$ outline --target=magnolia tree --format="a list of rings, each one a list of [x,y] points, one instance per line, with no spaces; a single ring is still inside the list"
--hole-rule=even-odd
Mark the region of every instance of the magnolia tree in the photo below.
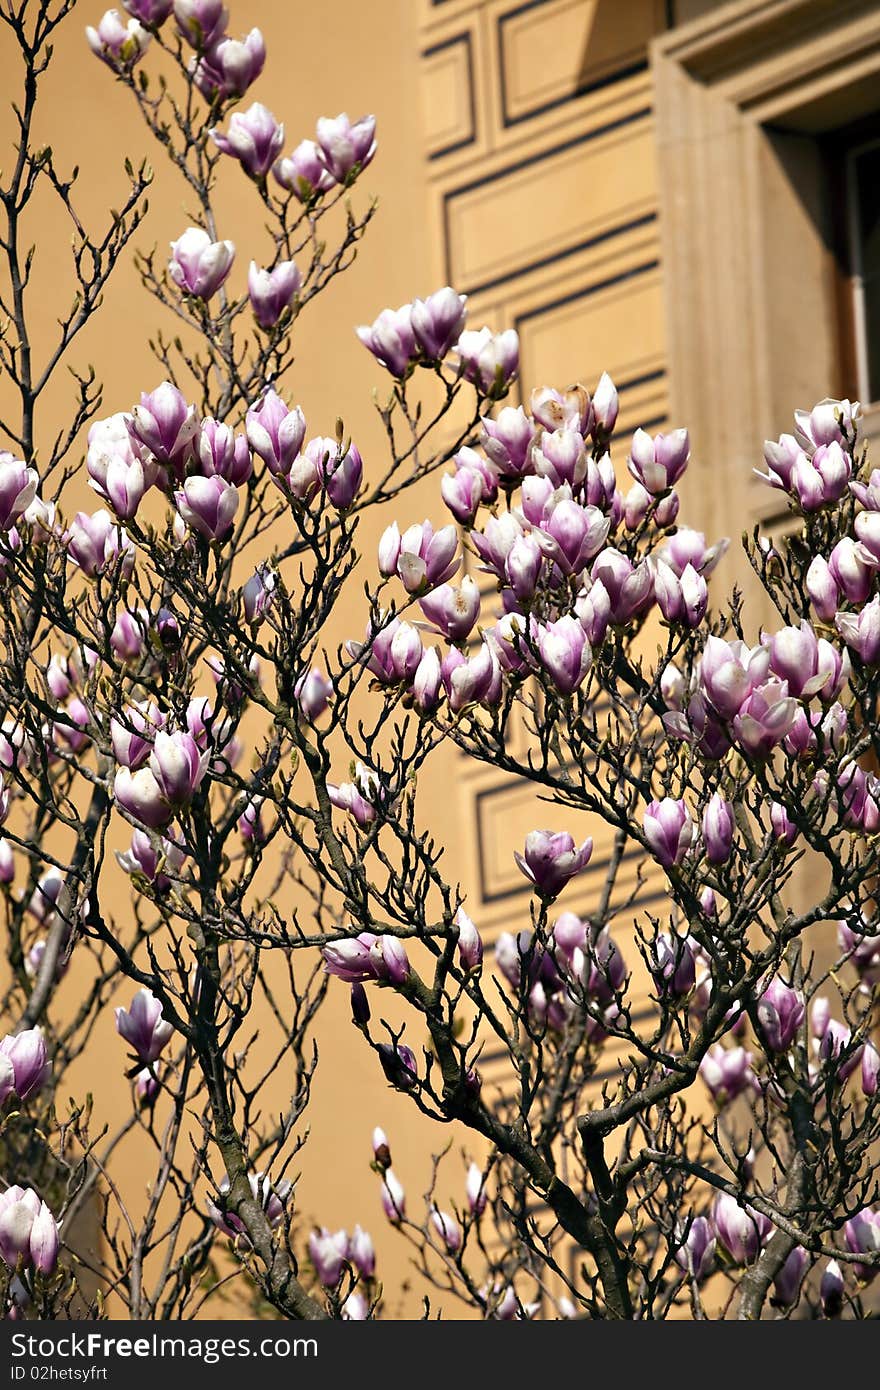
[[[2,1295],[8,1317],[193,1317],[232,1286],[257,1314],[295,1319],[372,1319],[397,1306],[365,1226],[307,1228],[315,1204],[293,1179],[319,1068],[313,1028],[328,991],[351,991],[352,1034],[334,1045],[366,1052],[407,1106],[441,1127],[423,1198],[404,1193],[385,1133],[373,1134],[376,1198],[419,1273],[426,1317],[462,1311],[487,1318],[866,1317],[880,1260],[878,1051],[872,1039],[880,966],[877,908],[880,472],[871,473],[851,402],[824,400],[765,450],[766,479],[790,510],[786,540],[744,542],[776,620],[761,630],[737,599],[709,610],[707,580],[725,548],[679,522],[676,486],[690,461],[687,431],[617,440],[614,384],[533,391],[528,409],[502,404],[518,371],[516,334],[467,325],[466,299],[448,286],[357,329],[384,382],[379,408],[388,453],[364,461],[341,421],[331,437],[315,434],[285,390],[297,320],[312,298],[349,264],[374,210],[356,211],[353,190],[375,155],[374,119],[325,118],[293,149],[279,120],[249,94],[266,58],[261,33],[232,38],[219,0],[127,0],[86,35],[184,181],[193,215],[165,256],[140,255],[142,282],[179,336],[155,335],[158,382],[103,406],[97,378],[69,353],[142,219],[150,170],[128,166],[130,194],[97,232],[79,220],[73,174],[31,134],[54,35],[76,0],[2,0],[0,17],[23,62],[15,144],[2,187],[4,453],[0,454],[2,878],[8,974],[0,1058]],[[570,834],[536,828],[508,851],[528,885],[521,919],[486,960],[476,912],[419,816],[417,775],[442,744],[524,780],[567,817]],[[49,346],[34,343],[33,199],[47,192],[69,226],[77,294]],[[71,1064],[98,1056],[130,1083],[130,1108],[114,1129],[75,1088]],[[252,200],[254,230],[247,277],[214,212],[221,177]],[[566,889],[589,864],[597,825],[612,845],[584,919],[565,908]],[[56,433],[41,406],[59,366],[74,372],[69,422]],[[378,554],[358,552],[361,515],[374,506],[387,512]],[[411,485],[434,474],[432,521],[419,521]],[[146,1195],[125,1170],[126,1141],[151,1165]],[[487,1045],[504,1059],[499,1083],[482,1084],[479,1055]],[[86,475],[97,506],[76,508]],[[353,640],[330,644],[330,622]]]

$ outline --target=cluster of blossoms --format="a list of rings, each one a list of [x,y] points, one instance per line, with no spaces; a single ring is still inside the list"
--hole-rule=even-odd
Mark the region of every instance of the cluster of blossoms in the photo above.
[[[436,365],[451,355],[463,377],[476,385],[490,398],[503,395],[519,367],[519,343],[517,333],[511,328],[495,335],[487,325],[478,330],[466,329],[467,297],[447,286],[422,299],[417,299],[395,310],[384,309],[371,325],[362,325],[357,330],[358,338],[384,368],[397,380],[406,380],[417,365]]]
[[[287,506],[306,506],[319,496],[341,512],[352,506],[362,482],[363,464],[356,446],[321,437],[305,442],[306,424],[300,408],[289,409],[274,390],[267,390],[248,412],[243,434],[211,418],[200,419],[178,388],[165,381],[127,413],[120,413],[91,425],[86,459],[90,485],[113,509],[78,513],[65,530],[56,519],[54,508],[40,503],[36,472],[8,453],[0,454],[0,524],[9,554],[15,556],[25,531],[33,544],[49,532],[60,538],[70,562],[87,581],[115,572],[123,582],[133,574],[138,546],[122,522],[133,523],[150,488],[162,490],[174,507],[173,533],[177,544],[229,542],[239,504],[239,491],[253,476],[255,458],[261,460]],[[118,769],[113,783],[116,801],[141,827],[162,831],[197,793],[208,771],[234,764],[241,750],[234,731],[248,694],[227,681],[214,662],[211,670],[230,712],[224,715],[207,697],[193,696],[181,727],[153,702],[135,699],[114,713],[108,730],[100,731],[89,699],[101,661],[94,649],[82,647],[51,654],[44,674],[49,692],[58,702],[57,718],[44,729],[46,746],[60,754],[79,753],[103,732],[109,739]],[[182,643],[178,617],[169,607],[153,612],[121,606],[106,637],[112,655],[136,680],[156,668],[156,652],[167,658]],[[166,869],[179,870],[183,853],[172,836],[157,841],[137,831],[123,866],[161,888],[167,887]],[[303,718],[314,723],[327,707],[333,689],[317,667],[300,675],[294,693]],[[275,591],[275,574],[263,565],[240,591],[245,620],[254,626],[263,621]],[[0,760],[6,769],[24,770],[36,756],[31,737],[17,723],[7,720],[0,741]],[[4,882],[15,872],[7,845],[3,852]],[[8,815],[12,791],[3,787],[0,817]],[[253,833],[245,815],[242,834]]]
[[[239,489],[246,486],[254,474],[254,456],[260,458],[283,497],[307,504],[323,489],[332,506],[344,511],[354,503],[362,479],[362,460],[354,445],[344,452],[336,441],[320,437],[305,443],[306,423],[300,407],[288,408],[274,389],[267,389],[247,412],[244,434],[210,417],[201,419],[177,387],[166,381],[150,393],[145,393],[129,413],[120,413],[90,427],[87,463],[91,486],[109,503],[120,522],[134,519],[145,494],[155,486],[175,504],[177,537],[184,540],[188,530],[211,542],[229,539],[239,504]],[[90,577],[133,543],[105,511],[90,517],[80,512],[72,529],[72,557]]]
[[[311,1260],[320,1283],[328,1289],[337,1289],[346,1269],[354,1272],[369,1285],[375,1275],[376,1254],[371,1235],[357,1223],[351,1235],[344,1229],[333,1232],[323,1226],[313,1230],[309,1237],[308,1248]],[[369,1302],[364,1292],[358,1288],[349,1295],[343,1305],[343,1316],[349,1320],[364,1320],[368,1317]]]
[[[450,582],[462,566],[456,525],[435,530],[430,521],[401,530],[392,522],[379,542],[379,573],[399,579],[408,598],[418,603],[428,630],[446,640],[447,649],[424,645],[419,628],[392,615],[372,627],[364,644],[349,644],[383,686],[401,688],[419,711],[434,716],[445,696],[451,715],[472,704],[499,705],[506,691],[537,673],[559,700],[571,699],[583,686],[606,636],[641,619],[655,603],[668,623],[693,629],[706,613],[706,579],[723,552],[724,544],[707,547],[702,534],[674,527],[679,502],[673,486],[686,468],[690,450],[686,431],[654,438],[639,430],[633,439],[628,465],[635,481],[625,494],[618,487],[608,448],[618,413],[617,391],[606,375],[592,398],[583,386],[562,394],[545,388],[532,394],[531,411],[508,406],[482,420],[481,452],[466,446],[454,458],[455,472],[444,476],[440,489],[480,570],[497,584],[502,613],[473,636],[482,615],[481,589],[469,574],[456,586]],[[664,543],[652,554],[639,557],[638,546],[649,520],[664,536]],[[490,512],[482,527],[476,524],[480,507]]]
[[[693,1216],[680,1228],[675,1260],[691,1279],[701,1283],[717,1266],[719,1257],[728,1265],[744,1267],[754,1263],[774,1231],[773,1223],[763,1212],[727,1193],[720,1192],[709,1215]],[[777,1308],[789,1308],[797,1303],[803,1282],[811,1264],[810,1254],[801,1246],[795,1245],[774,1278],[772,1301]],[[845,1247],[851,1255],[870,1254],[880,1250],[880,1215],[866,1207],[843,1225]],[[844,1279],[838,1261],[832,1259],[825,1262],[819,1290],[821,1304],[827,1316],[836,1317],[841,1310],[844,1293]],[[857,1277],[867,1284],[877,1275],[878,1269],[854,1260],[852,1264]]]
[[[573,1018],[589,1008],[585,1039],[592,1044],[600,1044],[606,1035],[604,1025],[611,1026],[619,1011],[618,1000],[626,987],[627,973],[624,958],[608,927],[598,930],[572,912],[564,912],[555,920],[546,944],[542,945],[531,931],[524,930],[516,935],[502,931],[495,944],[496,966],[515,995],[525,995],[528,1017],[533,1027],[562,1034]]]
[[[56,1266],[60,1242],[58,1225],[50,1209],[32,1188],[24,1188],[13,1183],[0,1194],[0,1255],[10,1270],[19,1273],[31,1269],[45,1276],[52,1275]]]
[[[616,1000],[625,986],[627,974],[624,959],[607,926],[599,932],[572,912],[559,915],[545,946],[527,929],[516,936],[504,931],[495,943],[495,959],[499,970],[515,994],[524,994],[529,1016],[535,1026],[561,1033],[574,1013],[589,1001],[596,1013],[589,1027],[590,1040],[599,1043],[605,1036],[601,1021],[611,1023],[618,1010]],[[352,985],[355,1021],[368,1022],[369,1012],[363,990],[364,983],[378,983],[396,987],[404,985],[411,971],[404,944],[396,937],[362,933],[329,944],[322,949],[326,972]],[[480,974],[483,962],[483,944],[480,933],[462,907],[456,914],[459,965],[465,974]],[[409,1089],[417,1082],[418,1072],[415,1056],[405,1044],[398,1043],[392,1048],[380,1044],[380,1059],[390,1082],[402,1089]],[[479,1085],[478,1073],[472,1074],[475,1087]]]
[[[204,97],[211,102],[240,98],[262,72],[266,56],[265,44],[260,30],[255,28],[242,40],[234,40],[227,34],[228,12],[220,0],[122,0],[123,7],[130,17],[126,22],[116,9],[107,11],[96,26],[87,26],[86,35],[91,50],[112,68],[130,71],[145,53],[153,37],[172,15],[177,36],[188,47],[195,50],[188,66],[194,82]]]
[[[125,21],[116,9],[107,11],[97,25],[86,27],[87,40],[94,53],[114,69],[129,72],[144,55],[153,36],[172,14],[180,40],[194,50],[188,66],[193,84],[214,110],[241,99],[261,74],[267,55],[262,32],[256,27],[240,41],[227,34],[228,12],[219,0],[121,0],[130,18]],[[371,161],[376,149],[374,116],[366,116],[352,122],[346,114],[318,119],[315,140],[303,140],[288,157],[283,155],[284,127],[262,103],[254,102],[246,111],[233,113],[225,133],[216,128],[210,132],[218,150],[237,159],[250,177],[262,181],[271,171],[281,188],[308,204],[335,188],[348,186]]]

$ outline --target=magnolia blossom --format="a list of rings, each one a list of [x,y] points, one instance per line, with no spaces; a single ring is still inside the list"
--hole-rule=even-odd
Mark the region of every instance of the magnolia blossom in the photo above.
[[[420,606],[424,615],[444,637],[453,642],[462,642],[469,636],[479,616],[481,603],[479,588],[470,576],[465,576],[459,588],[445,583],[420,598]]]
[[[45,1038],[41,1029],[37,1027],[5,1036],[0,1043],[0,1059],[4,1059],[11,1071],[11,1088],[20,1100],[25,1101],[43,1088],[52,1072],[53,1065],[48,1056]]]
[[[350,120],[347,114],[343,113],[334,118],[323,117],[318,120],[316,130],[317,143],[322,161],[334,180],[341,184],[351,176],[356,175],[371,162],[376,150],[375,130],[376,118],[371,115],[365,116],[354,122]]]
[[[461,370],[464,376],[487,394],[501,393],[509,382],[517,373],[519,365],[519,338],[515,330],[508,330],[495,335],[487,326],[477,331],[464,331],[455,344]]]
[[[279,261],[273,268],[261,269],[251,260],[248,275],[248,291],[251,304],[257,322],[265,329],[271,329],[276,325],[285,311],[291,307],[302,284],[302,275],[294,261]]]
[[[358,338],[382,366],[397,378],[405,378],[417,352],[414,330],[412,324],[412,304],[406,304],[396,310],[384,309],[371,325],[362,325],[356,329]]]
[[[717,1105],[723,1106],[742,1094],[755,1088],[755,1078],[751,1068],[752,1055],[741,1047],[726,1048],[720,1043],[709,1048],[700,1065],[699,1072]]]
[[[324,1226],[310,1234],[308,1244],[309,1254],[320,1282],[326,1287],[333,1288],[338,1284],[344,1266],[349,1259],[350,1241],[347,1232],[343,1230],[332,1233]]]
[[[215,128],[211,130],[210,135],[217,147],[223,153],[238,159],[245,171],[254,179],[264,179],[278,157],[284,144],[284,126],[278,123],[270,111],[259,102],[255,102],[244,112],[234,112],[230,118],[228,128],[225,133]]]
[[[436,532],[429,521],[425,520],[421,525],[410,526],[401,535],[396,523],[392,523],[383,534],[379,546],[379,570],[385,576],[397,574],[409,594],[418,594],[444,583],[458,571],[460,564],[458,549],[458,535],[455,526],[447,526]]]
[[[285,1205],[292,1191],[292,1185],[287,1179],[273,1184],[265,1172],[248,1173],[248,1183],[253,1197],[259,1201],[270,1227],[274,1229],[280,1225],[284,1215]],[[250,1243],[243,1220],[227,1207],[227,1202],[231,1187],[228,1176],[224,1176],[218,1187],[219,1202],[209,1199],[207,1203],[209,1218],[218,1229],[241,1245],[247,1247]]]
[[[146,25],[157,28],[161,26],[171,13],[173,6],[173,0],[122,0],[123,8],[131,15]]]
[[[633,437],[628,464],[629,472],[652,495],[663,493],[680,479],[686,469],[690,456],[690,444],[688,430],[680,429],[669,435],[660,434],[652,438],[644,429],[638,429]]]
[[[321,150],[315,141],[306,139],[301,142],[290,155],[278,160],[273,167],[273,174],[278,183],[302,202],[307,203],[327,192],[335,186],[336,181],[324,162]]]
[[[442,360],[459,339],[466,320],[466,297],[458,294],[451,287],[447,286],[431,294],[426,300],[414,299],[411,309],[411,324],[416,342],[429,360]]]
[[[363,931],[359,936],[334,942],[324,947],[322,953],[326,972],[350,983],[376,980],[398,985],[406,980],[411,969],[403,943],[398,938],[388,935],[380,937]]]
[[[235,40],[224,34],[214,38],[201,54],[191,60],[190,68],[195,84],[204,97],[209,100],[243,96],[263,70],[266,56],[266,45],[261,31],[255,26],[243,40]]]
[[[173,1034],[173,1025],[162,1017],[162,1005],[148,989],[142,989],[135,995],[129,1010],[117,1006],[115,1013],[117,1031],[130,1045],[142,1063],[148,1065],[156,1061]]]
[[[406,1212],[405,1191],[390,1166],[386,1166],[380,1191],[380,1196],[383,1209],[388,1220],[393,1224],[399,1224]]]
[[[266,464],[273,477],[289,480],[303,444],[306,431],[305,417],[299,407],[288,408],[277,393],[271,388],[264,393],[259,402],[248,410],[245,423],[247,439],[252,449]]]
[[[135,447],[139,444],[149,451],[159,463],[170,465],[179,474],[185,461],[198,428],[198,420],[195,409],[187,403],[181,392],[167,380],[150,393],[142,393],[140,403],[133,408],[126,422]]]
[[[302,716],[310,723],[314,723],[325,711],[334,693],[334,687],[319,668],[314,667],[298,678],[293,689]]]
[[[843,1234],[847,1249],[853,1254],[874,1256],[874,1262],[869,1264],[858,1261],[852,1265],[858,1278],[867,1283],[873,1280],[880,1271],[880,1212],[867,1206],[846,1222],[843,1227]]]
[[[211,298],[228,277],[234,260],[235,248],[231,241],[212,242],[210,235],[202,228],[190,227],[175,241],[171,243],[171,259],[169,263],[169,273],[176,284],[187,293],[204,300]]]
[[[556,832],[549,830],[536,830],[527,834],[523,854],[514,853],[515,860],[522,873],[530,880],[540,895],[552,899],[559,894],[570,879],[581,873],[587,866],[593,850],[593,840],[589,837],[578,847],[573,837],[567,832]]]
[[[643,830],[650,849],[663,867],[668,868],[681,864],[694,839],[695,827],[684,801],[666,797],[659,801],[654,800],[646,808],[643,819]]]
[[[684,1231],[677,1233],[681,1243],[675,1251],[676,1262],[687,1274],[698,1282],[705,1278],[714,1264],[716,1247],[716,1239],[711,1222],[704,1216],[697,1216],[689,1221]]]
[[[753,1263],[762,1245],[773,1229],[769,1218],[746,1204],[741,1204],[732,1196],[726,1193],[720,1193],[716,1201],[713,1213],[714,1224],[718,1239],[736,1264],[747,1265]]]
[[[199,49],[207,47],[221,36],[225,29],[228,18],[228,13],[221,0],[173,0],[173,9],[175,21],[182,36],[195,47]]]
[[[65,536],[67,552],[70,558],[87,577],[95,578],[116,561],[121,561],[122,573],[130,574],[135,555],[126,531],[115,524],[111,514],[102,509],[90,515],[83,512],[78,512]]]
[[[208,540],[223,540],[230,534],[239,504],[239,494],[234,485],[222,477],[215,475],[207,478],[192,476],[186,479],[182,487],[174,493],[175,503],[180,516],[187,526]]]
[[[87,41],[91,50],[111,67],[131,68],[139,61],[149,44],[151,35],[136,18],[132,17],[126,22],[115,9],[109,9],[103,16],[96,27],[89,25],[85,30]]]
[[[765,1041],[774,1053],[784,1052],[791,1046],[805,1017],[805,1005],[802,993],[789,986],[778,976],[774,976],[765,986],[758,998],[757,1013]]]
[[[377,806],[385,800],[387,795],[376,774],[359,761],[356,764],[356,781],[352,783],[327,784],[327,790],[331,803],[338,808],[348,812],[362,829],[367,827],[377,816]]]

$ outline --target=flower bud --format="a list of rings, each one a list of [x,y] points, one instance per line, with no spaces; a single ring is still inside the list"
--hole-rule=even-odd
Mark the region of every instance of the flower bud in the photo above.
[[[405,1215],[405,1191],[390,1167],[385,1167],[384,1178],[380,1191],[380,1195],[383,1209],[388,1220],[392,1224],[399,1224]]]
[[[717,791],[710,800],[704,812],[702,823],[702,834],[708,861],[716,865],[725,863],[730,857],[735,829],[733,808]]]
[[[276,325],[285,311],[291,307],[302,284],[302,275],[293,261],[280,261],[270,269],[261,269],[251,260],[248,276],[248,289],[250,301],[256,320],[261,327],[268,330]]]
[[[309,723],[314,723],[326,710],[334,692],[334,687],[319,668],[314,667],[298,678],[294,686],[294,695],[303,718]]]
[[[828,1260],[820,1284],[820,1298],[824,1314],[828,1318],[834,1318],[839,1316],[842,1310],[845,1288],[845,1284],[839,1263],[835,1260]]]
[[[607,372],[603,372],[592,398],[594,421],[594,433],[601,438],[608,438],[613,433],[619,413],[619,395],[613,381]]]
[[[435,1207],[431,1212],[430,1217],[431,1223],[449,1255],[454,1255],[461,1249],[462,1241],[462,1235],[459,1225],[452,1215]]]
[[[148,1107],[155,1101],[160,1089],[160,1084],[151,1067],[145,1067],[137,1075],[135,1079],[135,1097],[139,1107]]]
[[[366,1028],[370,1021],[371,1013],[367,994],[361,982],[355,981],[351,986],[350,1000],[351,1004],[352,1020],[357,1027]]]
[[[799,1298],[801,1287],[809,1262],[809,1256],[802,1246],[795,1246],[774,1278],[774,1292],[770,1302],[778,1307],[789,1308],[796,1304]]]
[[[392,1086],[400,1090],[409,1090],[416,1086],[418,1081],[417,1063],[413,1051],[406,1044],[379,1044],[378,1049],[379,1060],[386,1078]]]
[[[463,970],[468,971],[479,969],[482,963],[483,955],[483,943],[477,928],[461,906],[459,908],[454,919],[458,929],[458,947],[460,963]]]
[[[714,1224],[718,1238],[736,1264],[748,1265],[754,1262],[763,1243],[772,1230],[772,1224],[768,1218],[745,1204],[740,1205],[736,1198],[726,1193],[721,1193],[716,1200],[714,1211]]]
[[[694,1279],[699,1282],[707,1276],[714,1263],[716,1240],[711,1224],[705,1216],[697,1216],[689,1222],[686,1235],[675,1253],[676,1263]],[[681,1232],[677,1232],[677,1238],[681,1240]]]
[[[390,1148],[384,1131],[377,1126],[373,1131],[372,1138],[372,1148],[376,1165],[384,1171],[390,1167],[391,1161]]]

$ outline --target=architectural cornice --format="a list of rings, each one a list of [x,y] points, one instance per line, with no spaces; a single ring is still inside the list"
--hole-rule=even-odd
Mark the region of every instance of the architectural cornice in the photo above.
[[[674,60],[693,77],[711,85],[734,83],[751,68],[761,72],[749,86],[768,95],[768,82],[772,88],[775,64],[789,77],[792,48],[811,55],[807,66],[830,66],[856,57],[860,50],[880,46],[880,31],[875,0],[737,0],[655,39],[653,46],[655,60]]]

